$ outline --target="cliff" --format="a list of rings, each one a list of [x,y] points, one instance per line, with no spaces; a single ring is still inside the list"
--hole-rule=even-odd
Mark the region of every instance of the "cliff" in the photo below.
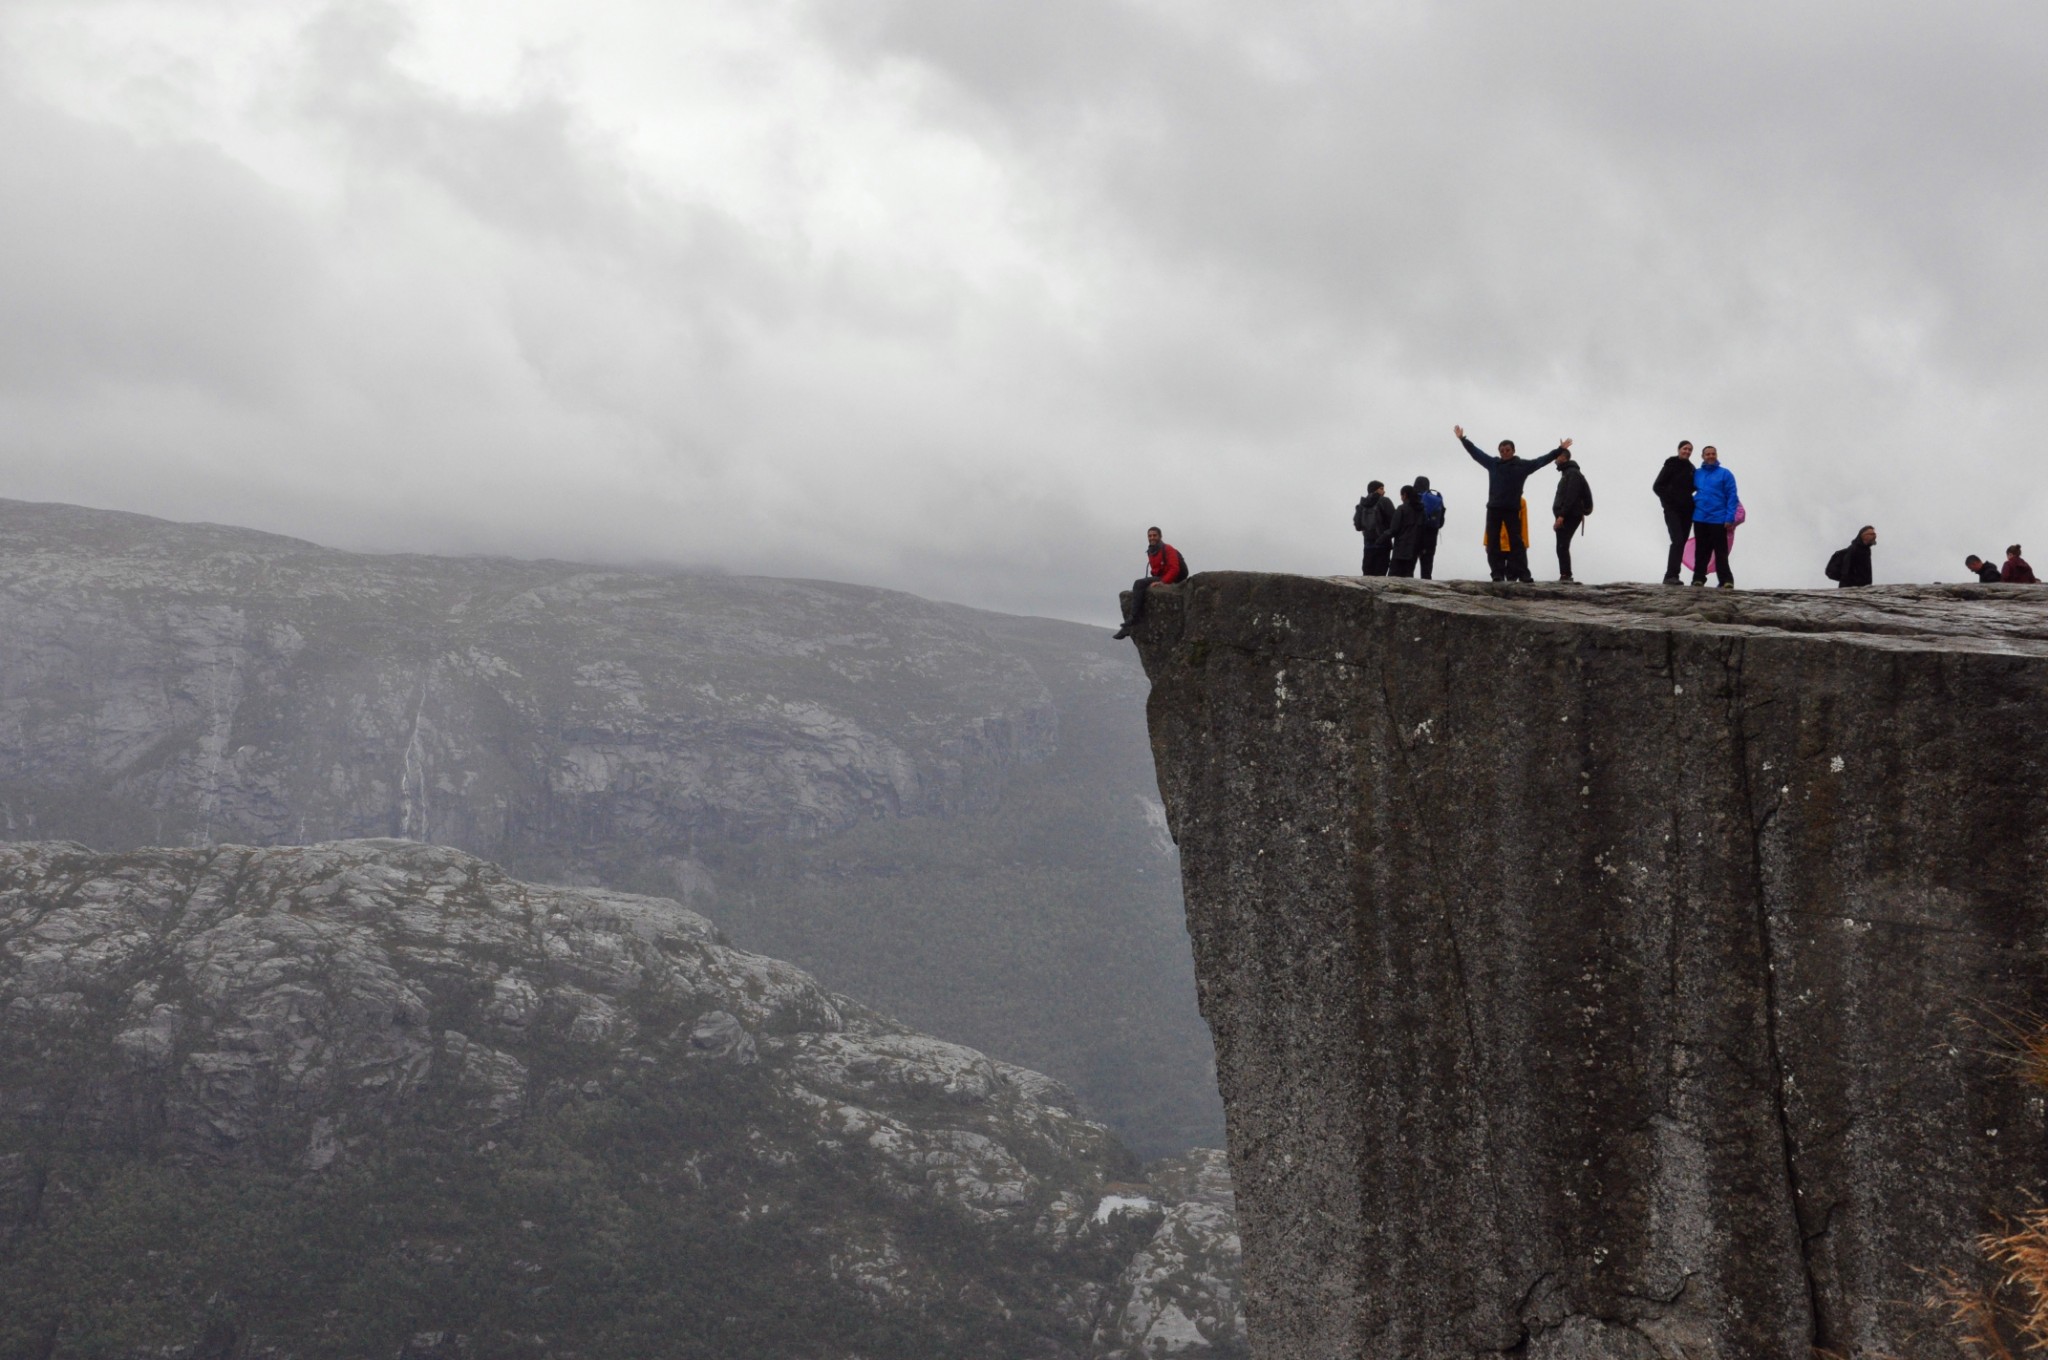
[[[250,530],[0,499],[0,838],[76,840],[102,850],[396,837],[460,847],[524,877],[675,897],[710,913],[744,946],[788,959],[905,1021],[1063,1078],[1149,1157],[1221,1140],[1208,1041],[1196,1012],[1175,867],[1146,760],[1142,671],[1103,628],[992,615],[855,585],[511,560],[353,554]]]
[[[1153,595],[1143,650],[1159,782],[1180,848],[1201,1005],[1215,1038],[1243,1236],[1249,1329],[1261,1360],[1517,1355],[1550,1360],[1811,1360],[1817,1348],[1866,1358],[1963,1355],[1928,1299],[1940,1270],[1982,1274],[1972,1239],[2048,1186],[2043,1101],[2016,1080],[2011,1031],[2048,1011],[2048,593],[1973,587],[1769,594],[1618,586],[1571,591],[1210,573]]]
[[[145,850],[106,856],[60,842],[0,846],[0,1356],[177,1356],[193,1360],[615,1356],[1126,1357],[1167,1347],[1195,1357],[1241,1355],[1229,1180],[1211,1153],[1159,1166],[1144,1184],[1129,1156],[1057,1081],[898,1025],[783,962],[731,948],[705,917],[670,900],[522,883],[460,852],[388,840],[275,849]]]

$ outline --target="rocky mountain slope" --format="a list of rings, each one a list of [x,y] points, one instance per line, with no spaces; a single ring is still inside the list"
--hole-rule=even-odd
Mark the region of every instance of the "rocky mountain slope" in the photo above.
[[[0,846],[0,1355],[52,1357],[820,1357],[1241,1355],[1229,1182],[1213,1152],[1157,1166],[1152,1183],[1057,1081],[894,1024],[785,963],[731,948],[704,917],[672,901],[599,890],[533,886],[450,849],[385,840],[270,849],[224,847],[103,854],[52,842]]]
[[[2048,1108],[2020,1077],[2048,1001],[2048,727],[2048,591],[1978,586],[1733,594],[1625,586],[1567,589],[1214,573],[1154,596],[1143,638],[1162,787],[1181,841],[1203,1006],[1216,1036],[1244,1240],[1248,1323],[1264,1360],[1366,1355],[1554,1360],[1810,1360],[1817,1355],[1952,1360],[1975,1355],[1940,1306],[1943,1281],[1984,1282],[1979,1240],[2048,1192]]]
[[[569,563],[351,555],[261,533],[59,506],[0,501],[0,836],[72,838],[106,850],[148,845],[280,844],[381,835],[453,845],[535,878],[675,896],[712,911],[741,943],[787,957],[910,1022],[1065,1078],[1147,1156],[1220,1139],[1208,1037],[1196,1014],[1174,853],[1163,829],[1142,722],[1143,679],[1126,645],[1078,625],[1004,618],[853,585],[593,569]]]

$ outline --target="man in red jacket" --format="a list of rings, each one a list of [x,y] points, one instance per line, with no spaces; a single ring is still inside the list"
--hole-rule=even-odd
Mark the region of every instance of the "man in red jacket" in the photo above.
[[[1127,638],[1142,619],[1147,591],[1153,584],[1175,584],[1186,579],[1188,572],[1185,561],[1176,549],[1163,541],[1161,530],[1155,526],[1148,528],[1146,554],[1148,575],[1133,583],[1130,594],[1130,604],[1122,626],[1113,636],[1118,639]]]

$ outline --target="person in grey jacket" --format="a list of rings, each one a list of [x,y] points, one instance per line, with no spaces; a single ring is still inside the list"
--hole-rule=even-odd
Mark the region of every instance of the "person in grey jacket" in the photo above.
[[[1593,513],[1593,496],[1582,470],[1569,451],[1564,451],[1556,461],[1559,479],[1552,506],[1561,583],[1574,583],[1570,549],[1572,539],[1579,531],[1586,517]]]

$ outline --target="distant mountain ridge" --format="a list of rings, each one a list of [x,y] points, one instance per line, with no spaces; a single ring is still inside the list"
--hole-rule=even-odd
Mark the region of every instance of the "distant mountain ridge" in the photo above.
[[[917,1025],[1061,1076],[1148,1156],[1221,1140],[1207,1037],[1196,1013],[1173,854],[1159,841],[1139,668],[1095,628],[987,614],[857,585],[600,569],[570,563],[350,554],[268,534],[66,506],[0,501],[0,835],[72,838],[107,850],[161,844],[289,844],[371,835],[455,845],[533,878],[656,893],[708,905],[744,944],[787,957]]]

